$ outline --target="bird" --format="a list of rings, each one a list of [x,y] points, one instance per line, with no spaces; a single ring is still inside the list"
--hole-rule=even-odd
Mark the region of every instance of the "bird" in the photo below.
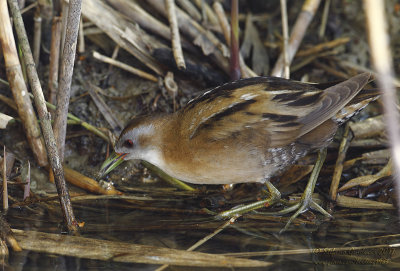
[[[339,126],[345,122],[378,97],[377,92],[364,89],[371,77],[371,73],[363,73],[338,83],[318,84],[308,83],[276,77],[253,77],[230,82],[207,91],[189,102],[179,110],[173,113],[137,117],[131,120],[121,133],[115,145],[115,153],[108,158],[101,167],[100,174],[104,175],[108,173],[124,160],[138,159],[146,161],[156,166],[171,176],[185,182],[196,184],[230,184],[254,182],[265,183],[273,197],[280,198],[280,193],[269,180],[282,173],[307,153],[325,148],[330,144]]]

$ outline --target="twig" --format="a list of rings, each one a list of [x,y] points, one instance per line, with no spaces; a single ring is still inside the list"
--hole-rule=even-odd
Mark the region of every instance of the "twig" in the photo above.
[[[283,45],[284,65],[284,78],[289,79],[290,77],[290,71],[289,67],[290,65],[289,60],[288,47],[289,31],[287,13],[287,5],[286,0],[280,0],[281,12],[282,21],[283,41]]]
[[[219,227],[212,233],[208,235],[202,239],[197,242],[185,251],[193,251],[197,248],[202,245],[209,240],[215,236],[227,227],[235,222],[235,220],[239,217],[233,217]],[[166,264],[155,270],[156,271],[161,271],[166,269],[169,265]]]
[[[56,143],[54,137],[53,131],[51,127],[51,117],[49,112],[47,111],[45,101],[40,83],[33,59],[31,50],[28,41],[23,22],[22,17],[19,11],[17,0],[9,0],[10,9],[14,20],[16,31],[17,32],[24,58],[27,66],[28,76],[34,97],[36,108],[39,114],[40,122],[46,145],[52,170],[53,170],[55,177],[57,191],[60,197],[60,201],[65,221],[69,230],[74,232],[77,231],[77,223],[74,216],[67,187],[65,183],[64,173],[60,159],[58,155]]]
[[[178,4],[195,20],[199,22],[201,21],[202,17],[200,13],[197,9],[192,3],[190,0],[177,0]]]
[[[308,27],[313,18],[316,11],[320,3],[320,0],[306,0],[304,3],[301,11],[292,30],[289,41],[288,52],[288,59],[289,63],[291,63],[298,49]],[[272,71],[272,76],[282,77],[282,75],[285,63],[284,59],[284,55],[285,54],[281,53]]]
[[[185,61],[183,56],[181,44],[180,39],[178,24],[176,16],[174,0],[165,0],[165,2],[167,10],[168,18],[170,25],[171,37],[173,54],[177,65],[178,69],[182,70],[186,69]]]
[[[338,157],[337,158],[333,175],[329,194],[331,199],[334,201],[336,200],[338,188],[341,177],[343,170],[343,164],[345,160],[346,154],[347,151],[350,145],[350,140],[351,136],[349,123],[347,123],[345,127],[344,133],[340,144]]]
[[[339,46],[343,44],[347,43],[351,40],[350,39],[349,37],[343,37],[334,40],[318,44],[308,49],[298,51],[295,57],[306,56],[317,54],[324,50],[328,50]]]
[[[117,44],[114,48],[111,58],[113,60],[115,60],[117,57],[119,53],[119,51],[121,47],[118,45]],[[113,66],[112,64],[109,64],[108,72],[107,73],[107,77],[111,74]],[[94,51],[93,54],[94,56]]]
[[[28,159],[28,171],[26,181],[25,179],[26,184],[24,186],[24,192],[23,199],[25,202],[25,199],[29,197],[30,193],[30,188],[31,176],[30,163]]]
[[[8,196],[7,179],[7,156],[5,146],[3,146],[3,210],[6,212],[8,209]]]
[[[181,9],[177,8],[177,17],[179,24],[181,32],[194,40],[201,40],[200,44],[196,44],[202,48],[205,55],[211,55],[211,59],[224,71],[229,74],[229,64],[225,56],[228,56],[229,54],[228,48],[224,44],[220,42],[218,38],[209,31],[206,31],[202,26],[192,19],[185,13]],[[155,9],[166,17],[165,6],[162,1],[152,0],[147,0],[148,3],[152,5]],[[242,69],[243,77],[251,77],[256,75],[252,70],[245,65],[244,61],[240,57],[240,64]],[[209,48],[211,47],[210,51],[205,50],[204,47]],[[220,50],[215,50],[214,46],[219,49]],[[85,1],[85,3],[89,1]]]
[[[99,88],[91,83],[89,84],[82,82],[87,89],[92,99],[96,105],[99,110],[102,114],[111,127],[113,133],[119,133],[122,131],[123,125],[119,119],[115,116],[114,115],[111,110],[97,92]]]
[[[108,142],[109,140],[109,138],[102,132],[94,126],[80,119],[72,114],[68,113],[68,118],[69,118],[74,121],[75,121],[81,125],[81,126],[97,135],[103,139]],[[48,102],[46,102],[47,107],[52,110],[56,110],[56,106]],[[4,99],[4,97],[0,96],[1,99]]]
[[[102,1],[96,0],[85,0],[82,4],[82,11],[84,16],[94,23],[116,42],[120,46],[134,56],[140,61],[160,76],[164,75],[165,71],[153,57],[149,51],[149,48],[154,48],[154,43],[158,46],[163,46],[156,39],[148,35],[142,31],[136,28],[132,28],[130,23],[129,23],[121,16],[113,10]]]
[[[218,1],[214,2],[213,6],[216,12],[218,18],[220,22],[221,27],[223,31],[226,43],[230,48],[231,40],[231,29],[229,23],[222,6]],[[252,77],[257,76],[257,74],[248,67],[246,65],[243,59],[242,55],[239,50],[239,55],[240,71],[242,75],[243,78]]]
[[[126,64],[112,58],[102,55],[94,50],[93,55],[93,57],[104,62],[109,64],[120,68],[127,71],[140,77],[154,82],[158,82],[158,78],[153,75],[148,73],[132,67]]]
[[[35,8],[38,4],[38,2],[35,2],[27,6],[22,9],[21,10],[21,14],[23,14],[32,9],[33,8]]]
[[[84,53],[85,51],[85,37],[83,28],[83,24],[82,17],[80,18],[79,29],[79,45],[78,52],[80,53]]]
[[[220,24],[225,40],[228,46],[230,46],[230,28],[229,23],[226,16],[222,5],[219,1],[215,1],[213,5],[214,10],[216,14]]]
[[[326,0],[325,3],[323,11],[321,23],[319,33],[319,37],[321,38],[325,35],[325,31],[328,17],[329,13],[329,11],[331,0]]]
[[[400,137],[399,139],[400,129],[399,125],[400,121],[399,111],[397,109],[397,102],[398,98],[396,94],[396,90],[393,83],[394,74],[393,69],[393,64],[387,30],[385,10],[385,1],[368,0],[364,0],[364,5],[366,13],[366,17],[369,34],[369,42],[371,49],[371,55],[374,67],[377,72],[378,85],[382,91],[382,97],[383,99],[387,133],[390,141],[393,160],[393,168],[396,185],[397,200],[400,201]]]
[[[59,62],[60,50],[61,28],[61,17],[54,17],[53,20],[52,31],[51,46],[50,53],[49,76],[49,80],[48,85],[49,89],[49,93],[48,102],[55,104],[56,102],[56,94],[58,86],[58,80]]]
[[[41,46],[42,26],[42,17],[41,17],[39,8],[37,8],[34,17],[34,31],[33,52],[34,60],[37,68],[39,66],[40,50]]]
[[[238,13],[239,13],[238,0],[232,0],[231,3],[231,30],[230,53],[230,76],[232,81],[240,79],[241,75],[239,60],[239,34]]]
[[[200,0],[194,0],[194,1],[198,8],[200,8],[202,11],[202,19],[206,22],[208,22],[209,21],[212,25],[217,26],[218,26],[218,20],[212,9],[207,2],[208,1]]]

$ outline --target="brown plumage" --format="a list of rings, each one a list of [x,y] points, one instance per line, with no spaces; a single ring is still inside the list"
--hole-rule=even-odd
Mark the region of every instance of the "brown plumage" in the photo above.
[[[364,73],[324,89],[319,85],[271,77],[258,77],[240,80],[223,85],[209,91],[189,102],[185,107],[173,114],[136,118],[122,132],[115,148],[119,158],[145,160],[157,166],[170,175],[186,182],[202,184],[223,184],[247,182],[263,182],[283,171],[301,157],[310,151],[325,147],[329,144],[339,125],[346,121],[378,96],[374,91],[361,91],[368,82],[370,74]],[[105,163],[103,167],[106,173],[110,163]]]

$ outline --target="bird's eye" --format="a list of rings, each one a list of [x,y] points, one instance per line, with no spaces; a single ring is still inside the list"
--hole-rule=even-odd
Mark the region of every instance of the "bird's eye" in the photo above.
[[[128,148],[132,148],[134,144],[132,140],[128,139],[129,140],[124,141],[124,146]]]

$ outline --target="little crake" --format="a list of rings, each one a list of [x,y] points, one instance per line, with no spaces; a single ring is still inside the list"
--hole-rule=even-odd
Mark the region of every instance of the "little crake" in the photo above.
[[[309,152],[326,147],[331,141],[338,127],[376,98],[376,94],[363,89],[370,77],[370,73],[363,73],[333,86],[321,88],[322,85],[305,83],[274,77],[258,77],[238,80],[215,88],[192,100],[183,108],[172,114],[134,118],[121,133],[115,148],[116,155],[112,156],[103,165],[101,173],[105,174],[112,170],[123,159],[139,159],[148,161],[172,176],[186,182],[200,184],[225,184],[249,182],[267,182],[272,177],[280,173]]]

